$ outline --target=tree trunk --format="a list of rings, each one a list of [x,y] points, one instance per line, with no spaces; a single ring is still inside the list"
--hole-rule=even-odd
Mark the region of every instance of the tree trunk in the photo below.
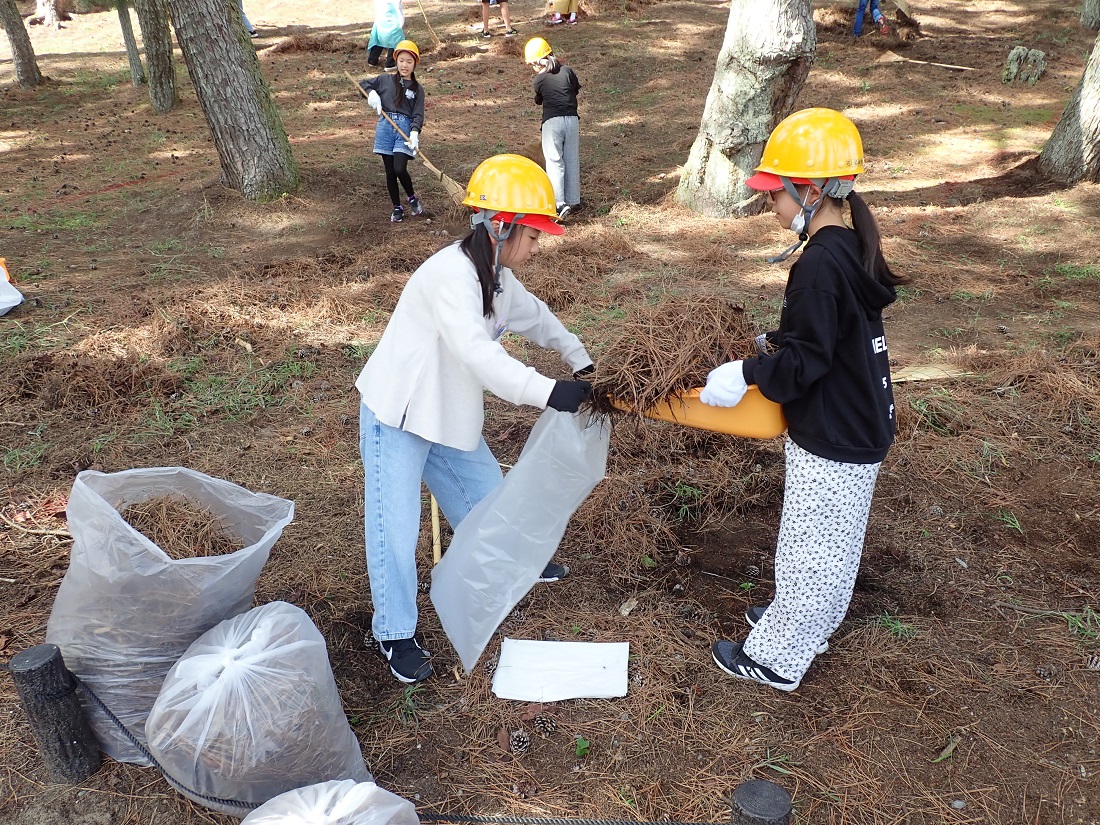
[[[145,76],[132,25],[127,0],[116,0],[116,6],[118,13],[132,78],[133,86],[140,87],[145,81]]]
[[[1080,22],[1083,27],[1093,30],[1100,30],[1100,0],[1083,0]]]
[[[168,0],[172,21],[198,100],[211,130],[225,182],[251,200],[272,199],[295,189],[300,179],[287,136],[260,69],[258,58],[242,22],[238,0]]]
[[[1084,181],[1100,182],[1100,37],[1098,35],[1079,85],[1039,156],[1038,167],[1040,173],[1054,180],[1068,184]]]
[[[698,133],[679,184],[677,200],[704,214],[717,217],[742,216],[762,211],[763,203],[743,184],[759,161],[771,130],[791,111],[815,57],[816,34],[811,11],[811,0],[732,0],[729,19]]]
[[[14,0],[0,0],[0,20],[7,34],[12,52],[16,79],[19,86],[25,88],[35,87],[43,80],[38,66],[30,39]]]
[[[168,10],[164,0],[133,0],[142,34],[148,68],[149,94],[151,103],[155,111],[162,114],[172,110],[178,102],[173,59],[171,33]]]

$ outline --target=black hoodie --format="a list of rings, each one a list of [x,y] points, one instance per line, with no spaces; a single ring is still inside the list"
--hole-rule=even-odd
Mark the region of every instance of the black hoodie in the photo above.
[[[894,439],[896,420],[881,311],[897,297],[893,287],[880,284],[865,273],[855,232],[845,227],[825,226],[815,232],[789,274],[778,331],[767,337],[777,348],[776,352],[743,362],[745,382],[758,385],[764,396],[782,405],[791,439],[802,448],[818,456],[838,462],[868,464],[882,461]]]

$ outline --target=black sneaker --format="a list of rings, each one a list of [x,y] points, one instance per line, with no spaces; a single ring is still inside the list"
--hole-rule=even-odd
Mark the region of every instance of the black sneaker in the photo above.
[[[513,37],[519,34],[518,30],[514,28],[510,28],[505,32],[504,37]]]
[[[489,30],[485,29],[481,34],[482,38],[487,39],[491,38],[492,36]]]
[[[761,619],[768,606],[756,606],[750,607],[746,610],[744,615],[746,620],[750,627],[755,627]],[[829,644],[826,639],[815,651],[815,655],[820,655],[829,651]]]
[[[564,204],[558,208],[557,216],[559,221],[563,221],[571,214],[573,210],[571,206]]]
[[[404,209],[400,204],[394,208],[390,218],[391,222],[397,223],[402,221],[404,216]]]
[[[800,682],[785,679],[764,666],[757,663],[745,654],[742,649],[742,643],[719,640],[712,647],[712,657],[720,669],[734,677],[757,682],[787,692],[793,691],[799,686]]]
[[[433,671],[430,661],[430,653],[422,649],[414,637],[405,639],[379,642],[379,649],[388,662],[391,672],[395,678],[404,683],[410,684],[422,681],[433,675]]]
[[[417,196],[413,195],[414,196],[409,196],[408,200],[411,216],[420,216],[423,212],[423,207]]]
[[[559,581],[568,576],[570,571],[568,566],[551,562],[546,565],[536,582],[543,582],[547,583]]]

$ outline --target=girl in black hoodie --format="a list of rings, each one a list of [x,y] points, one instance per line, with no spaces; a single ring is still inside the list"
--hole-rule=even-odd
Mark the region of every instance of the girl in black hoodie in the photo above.
[[[862,142],[854,123],[837,111],[819,108],[800,111],[783,120],[770,135],[761,163],[745,185],[765,193],[778,220],[800,236],[798,241],[770,262],[783,261],[805,243],[806,248],[789,273],[778,330],[758,337],[759,357],[725,364],[711,372],[700,400],[716,406],[736,406],[749,384],[756,384],[764,396],[782,405],[788,424],[785,494],[775,560],[776,595],[771,604],[748,608],[745,618],[752,629],[745,642],[716,641],[711,650],[716,664],[727,673],[786,691],[795,690],[816,654],[822,653],[847,612],[860,560],[871,499],[880,465],[893,441],[896,423],[882,310],[896,299],[895,286],[908,281],[892,273],[882,255],[878,226],[865,202],[852,189],[855,175],[863,171]],[[848,203],[853,229],[844,222],[844,202]]]

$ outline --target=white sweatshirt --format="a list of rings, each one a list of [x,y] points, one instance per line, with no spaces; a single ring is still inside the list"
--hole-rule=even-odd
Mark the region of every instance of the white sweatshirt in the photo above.
[[[355,383],[364,403],[381,422],[443,445],[466,451],[474,451],[480,440],[484,417],[484,389],[511,403],[545,408],[555,381],[510,356],[498,342],[504,331],[514,332],[540,346],[557,351],[574,372],[593,362],[577,336],[569,332],[543,302],[529,293],[507,267],[501,271],[502,294],[495,295],[491,316],[482,315],[482,294],[474,265],[455,243],[436,253],[417,269],[410,278],[375,351],[368,360]]]

